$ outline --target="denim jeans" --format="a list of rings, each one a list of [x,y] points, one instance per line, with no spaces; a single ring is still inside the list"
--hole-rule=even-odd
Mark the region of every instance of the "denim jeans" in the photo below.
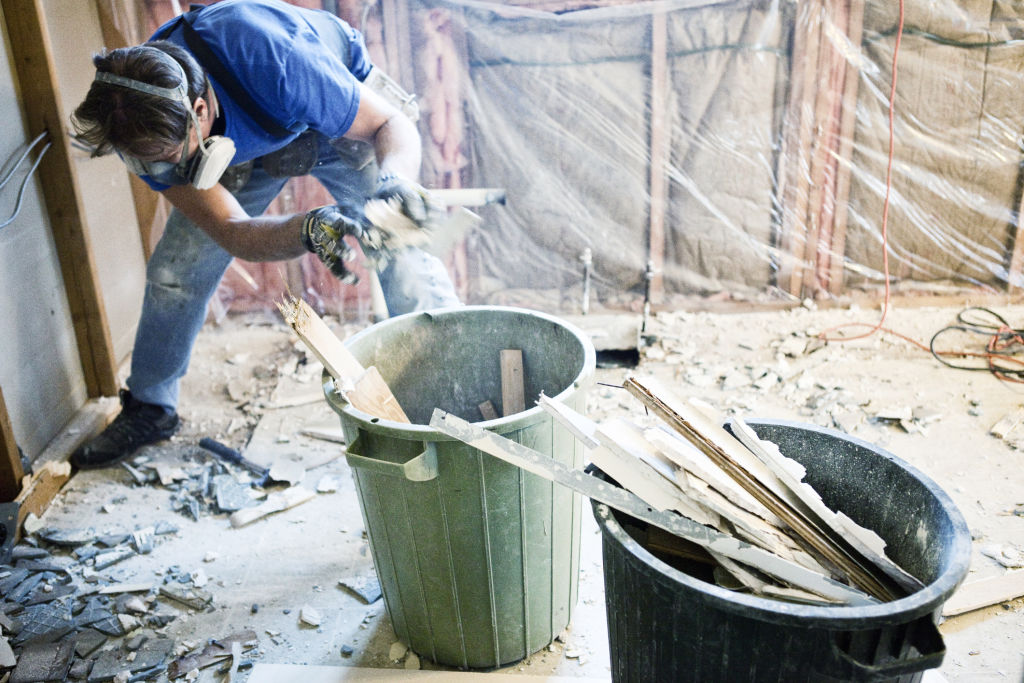
[[[176,410],[180,380],[186,373],[195,340],[206,318],[207,304],[233,257],[176,209],[169,216],[164,233],[147,265],[147,280],[141,316],[134,343],[128,387],[136,399]],[[395,255],[378,273],[390,315],[460,304],[444,265],[437,258],[418,249],[407,249]],[[376,179],[374,163],[359,172],[345,164],[322,135],[319,140],[319,160],[310,173],[322,183],[337,201],[365,198],[372,190]],[[234,194],[249,215],[261,215],[289,179],[271,177],[257,164],[249,181]]]

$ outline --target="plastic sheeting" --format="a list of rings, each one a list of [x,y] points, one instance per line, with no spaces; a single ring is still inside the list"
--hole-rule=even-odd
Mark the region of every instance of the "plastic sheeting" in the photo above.
[[[884,282],[883,241],[888,249],[890,281],[906,291],[1001,291],[1021,285],[1022,254],[1017,253],[1024,108],[1024,5],[1003,0],[907,0],[902,34],[898,33],[900,2],[853,0],[671,0],[637,3],[544,0],[497,3],[450,0],[383,0],[366,7],[335,0],[324,5],[365,30],[375,60],[420,96],[425,185],[429,187],[503,187],[508,204],[477,209],[485,221],[448,258],[448,265],[465,302],[523,304],[554,312],[577,312],[582,304],[585,250],[592,254],[591,307],[636,307],[648,290],[656,304],[694,296],[749,299],[841,297],[856,291],[880,292]],[[368,311],[368,291],[343,292],[316,263],[291,278],[329,310]],[[883,240],[891,88],[894,76],[892,178]],[[221,291],[226,302],[251,287],[230,276]],[[892,58],[900,35],[896,75]],[[258,305],[271,301],[264,286]]]
[[[698,2],[682,0],[553,13],[482,3],[440,3],[464,36],[469,183],[507,186],[510,205],[487,210],[488,224],[472,239],[468,257],[477,264],[473,295],[487,301],[515,288],[548,293],[551,302],[570,306],[582,280],[581,253],[592,249],[596,297],[613,303],[643,292],[646,261],[654,261],[665,294],[772,294],[825,297],[883,283],[882,220],[889,149],[889,98],[899,5],[893,2]],[[1024,6],[1003,2],[909,2],[906,7],[894,109],[894,154],[887,236],[891,280],[1001,289],[1021,276],[1011,270],[1020,197],[1021,131]]]

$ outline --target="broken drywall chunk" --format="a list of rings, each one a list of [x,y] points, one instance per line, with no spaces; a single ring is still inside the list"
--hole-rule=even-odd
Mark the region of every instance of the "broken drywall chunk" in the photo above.
[[[995,560],[1004,567],[1011,569],[1024,568],[1024,552],[1017,548],[1011,545],[1005,545],[989,544],[982,547],[980,550],[982,554]]]
[[[910,421],[913,417],[912,410],[909,406],[896,405],[892,406],[885,406],[874,411],[873,419],[884,421],[892,421],[896,422],[905,421]]]
[[[160,594],[197,610],[204,610],[213,602],[213,596],[209,593],[195,588],[170,584],[166,584],[161,586],[159,590]]]
[[[17,659],[6,637],[0,636],[0,669],[14,667],[17,663]]]
[[[154,536],[155,530],[153,526],[135,530],[131,536],[134,547],[139,554],[147,554],[153,551],[154,543]]]
[[[128,558],[136,555],[135,551],[127,547],[117,547],[117,548],[97,554],[94,560],[93,568],[97,570],[104,569],[111,566]]]
[[[339,580],[339,584],[356,594],[360,598],[367,604],[371,604],[382,598],[382,590],[378,579],[375,573],[370,573],[363,576],[344,578]]]
[[[315,492],[300,486],[293,486],[285,490],[268,496],[267,500],[255,507],[243,509],[233,513],[230,518],[232,527],[238,528],[270,514],[288,509],[312,499],[316,496]]]
[[[1012,413],[1005,415],[990,428],[990,434],[1004,440],[1024,419],[1024,407],[1020,407]]]
[[[319,493],[332,493],[338,491],[342,483],[340,478],[336,475],[324,475],[318,482],[316,486],[316,491]]]
[[[57,529],[48,527],[35,532],[35,536],[49,544],[67,548],[72,548],[88,544],[97,540],[97,534],[93,528],[77,529]]]
[[[232,474],[221,474],[215,476],[212,481],[214,496],[217,508],[220,512],[233,512],[254,505],[251,485],[239,483]]]
[[[322,621],[321,614],[313,608],[305,604],[300,610],[299,618],[302,623],[312,627],[319,627]]]
[[[302,483],[305,476],[305,469],[299,462],[284,460],[278,460],[273,463],[269,470],[269,478],[273,481],[287,483],[293,486]]]
[[[808,339],[804,337],[790,336],[783,340],[778,346],[777,351],[780,355],[791,357],[796,357],[804,354],[808,344]]]

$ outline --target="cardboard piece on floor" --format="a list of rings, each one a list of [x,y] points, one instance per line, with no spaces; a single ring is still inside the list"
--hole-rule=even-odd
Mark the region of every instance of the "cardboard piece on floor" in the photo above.
[[[506,674],[499,672],[484,672],[378,669],[338,666],[273,664],[256,663],[246,683],[394,683],[398,682],[421,683],[609,683],[611,678],[604,678]]]

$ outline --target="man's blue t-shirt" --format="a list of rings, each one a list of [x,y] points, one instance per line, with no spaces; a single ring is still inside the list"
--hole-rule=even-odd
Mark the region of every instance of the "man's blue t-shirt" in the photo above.
[[[283,138],[269,134],[231,98],[226,89],[209,74],[225,125],[224,135],[232,139],[237,149],[232,164],[246,162],[281,148],[308,128],[319,132],[329,138],[341,137],[351,126],[360,102],[357,81],[364,80],[372,66],[362,35],[339,18],[325,11],[304,9],[276,0],[222,0],[200,10],[191,24],[199,36],[232,74],[240,87],[269,115],[294,134]],[[167,26],[177,23],[177,18],[159,28],[154,35],[188,50],[181,25],[162,37]],[[141,176],[152,188],[160,190],[168,187]]]

